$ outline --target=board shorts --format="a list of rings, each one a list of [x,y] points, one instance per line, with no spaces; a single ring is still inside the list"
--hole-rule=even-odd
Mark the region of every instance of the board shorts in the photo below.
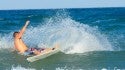
[[[27,56],[34,55],[35,55],[34,52],[36,50],[40,52],[44,51],[46,49],[44,48],[30,48],[24,52],[23,55]]]

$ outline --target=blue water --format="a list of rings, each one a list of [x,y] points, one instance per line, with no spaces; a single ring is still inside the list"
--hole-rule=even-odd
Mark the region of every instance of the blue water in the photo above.
[[[31,69],[38,70],[44,69],[42,70],[60,70],[60,69],[64,70],[69,69],[67,70],[74,69],[72,70],[80,69],[91,70],[95,69],[99,70],[104,69],[108,70],[117,69],[125,69],[125,55],[124,57],[125,51],[125,8],[88,8],[84,9],[80,8],[82,9],[49,9],[43,10],[45,9],[37,10],[38,9],[30,10],[0,10],[0,70],[6,69],[9,70],[14,70],[14,69],[18,70],[23,69],[27,70]],[[27,62],[26,57],[22,55],[17,54],[17,52],[13,52],[12,49],[14,45],[13,44],[13,39],[12,35],[14,31],[19,31],[22,27],[25,24],[26,20],[30,20],[30,23],[23,37],[24,42],[29,46],[27,47],[41,47],[45,46],[52,47],[54,44],[59,43],[61,48],[61,52],[42,60],[37,61],[32,63]]]

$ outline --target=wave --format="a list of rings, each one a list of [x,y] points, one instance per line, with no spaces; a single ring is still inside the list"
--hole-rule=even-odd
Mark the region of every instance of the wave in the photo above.
[[[15,66],[17,67],[12,66],[11,69],[12,70],[37,70],[33,68],[25,68],[21,66]],[[69,68],[66,66],[64,67],[58,67],[54,69],[57,70],[74,70],[75,69],[76,70],[76,68]],[[119,69],[120,70],[120,68],[116,67],[112,68],[98,68],[101,70],[107,70],[114,69],[112,70]],[[84,70],[86,69],[82,69],[78,68],[77,70]],[[92,68],[87,68],[90,69]],[[43,70],[45,69],[40,69]],[[97,68],[96,70],[98,70]]]
[[[3,21],[4,19],[5,18],[0,18],[0,21]]]
[[[107,19],[103,20],[99,19],[101,20],[97,20],[92,23],[96,23],[105,22],[116,21],[116,19],[109,19],[105,20]]]
[[[26,68],[19,66],[16,67],[12,66],[11,70],[35,70],[37,69],[30,68]]]
[[[8,33],[10,34],[0,34],[0,49],[5,49],[12,48],[14,46],[13,43],[12,33]]]
[[[28,28],[23,37],[23,39],[28,46],[31,47],[46,47],[44,46],[50,47],[55,46],[53,45],[57,43],[59,44],[62,51],[63,52],[68,54],[81,53],[92,51],[102,51],[106,50],[110,51],[114,49],[113,48],[112,46],[105,35],[101,34],[98,30],[98,26],[92,27],[86,24],[78,22],[72,19],[67,13],[63,11],[63,13],[57,12],[57,14],[51,18],[45,19],[43,23],[38,23],[40,24],[36,27],[31,26],[31,27]],[[7,47],[9,48],[13,46],[12,37],[11,38],[12,34],[11,32],[8,37],[8,35],[2,36],[0,38],[3,38],[0,41],[0,47]]]

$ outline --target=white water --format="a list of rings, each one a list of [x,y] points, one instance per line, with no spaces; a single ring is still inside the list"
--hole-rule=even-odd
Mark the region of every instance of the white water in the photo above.
[[[12,66],[11,70],[35,70],[37,69],[29,68],[25,68],[20,66],[14,67]],[[41,68],[41,70],[42,70],[42,69]]]
[[[12,66],[11,70],[37,70],[33,68],[27,68],[20,66],[15,66],[17,67]],[[112,68],[100,68],[100,70],[122,70],[116,67]],[[65,67],[58,67],[54,69],[56,70],[69,70],[69,69],[66,65]],[[84,69],[72,69],[70,68],[70,70],[86,70]],[[40,70],[44,70],[46,69],[42,69]],[[95,69],[93,70],[97,70],[99,69]]]
[[[5,49],[12,48],[14,46],[13,43],[12,33],[8,34],[5,34],[1,35],[0,33],[0,49]]]
[[[41,47],[45,47],[45,44],[47,47],[51,47],[55,45],[54,44],[58,43],[60,45],[61,49],[64,53],[70,54],[77,53],[82,53],[92,51],[100,51],[109,50],[107,51],[113,50],[112,46],[111,45],[107,39],[105,35],[104,35],[99,32],[97,27],[92,27],[86,24],[81,23],[71,19],[69,16],[64,15],[64,16],[57,15],[48,19],[45,19],[45,22],[41,23],[43,24],[39,23],[40,24],[36,27],[29,27],[25,33],[23,37],[23,39],[28,46],[31,47],[37,47],[35,46]],[[12,36],[12,33],[9,34],[4,36],[0,36],[0,47],[3,48],[8,48],[13,47],[13,40],[11,36]]]

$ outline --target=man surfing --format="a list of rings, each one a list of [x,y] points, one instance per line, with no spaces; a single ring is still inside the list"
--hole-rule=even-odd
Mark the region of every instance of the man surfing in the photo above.
[[[48,48],[44,49],[40,48],[41,49],[35,48],[28,48],[26,44],[23,42],[22,37],[26,29],[26,28],[30,22],[31,21],[26,21],[25,25],[23,27],[19,32],[15,32],[13,33],[14,41],[14,48],[20,53],[26,55],[35,55],[33,54],[37,55],[41,53],[41,51],[45,51],[44,50],[46,51],[53,50],[58,46],[56,46],[53,48]]]

